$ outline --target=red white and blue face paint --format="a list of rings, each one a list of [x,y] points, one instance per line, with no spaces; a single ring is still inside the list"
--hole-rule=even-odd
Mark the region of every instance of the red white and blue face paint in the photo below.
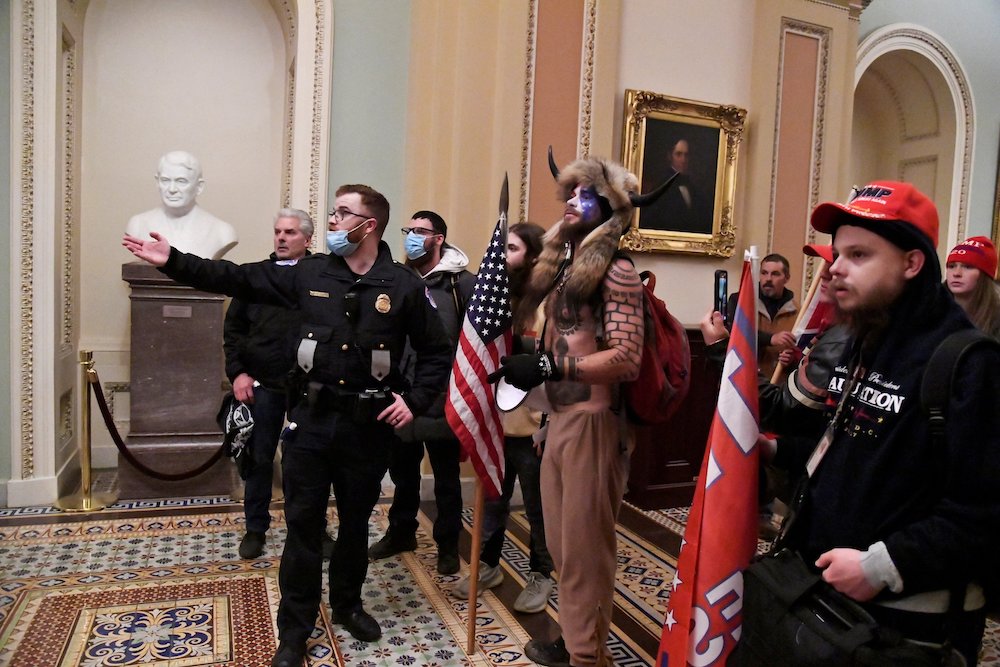
[[[563,217],[565,221],[570,223],[569,216],[577,217],[579,221],[587,225],[593,225],[602,222],[602,213],[597,192],[592,186],[585,186],[577,185],[573,191],[574,196],[567,202],[567,207]]]

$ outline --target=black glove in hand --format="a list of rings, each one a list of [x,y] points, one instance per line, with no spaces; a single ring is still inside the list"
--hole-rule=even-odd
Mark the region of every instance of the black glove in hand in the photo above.
[[[502,358],[500,367],[487,378],[490,383],[495,383],[502,377],[511,385],[523,391],[527,391],[549,379],[558,380],[562,376],[550,352],[533,354],[520,354]]]

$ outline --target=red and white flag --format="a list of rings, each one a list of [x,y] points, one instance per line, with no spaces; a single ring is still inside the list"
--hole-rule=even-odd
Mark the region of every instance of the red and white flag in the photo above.
[[[734,322],[723,370],[719,398],[681,548],[656,661],[656,667],[724,666],[740,635],[742,618],[743,586],[742,570],[747,567],[755,552],[757,539],[758,415],[756,334],[757,324],[756,307],[757,281],[753,279],[750,262],[745,260]]]
[[[492,386],[487,382],[487,376],[499,367],[501,358],[509,354],[512,341],[512,322],[506,261],[506,214],[502,213],[498,221],[489,246],[480,266],[476,285],[466,311],[449,383],[445,411],[447,421],[461,443],[482,483],[487,498],[499,498],[504,475],[503,430]]]

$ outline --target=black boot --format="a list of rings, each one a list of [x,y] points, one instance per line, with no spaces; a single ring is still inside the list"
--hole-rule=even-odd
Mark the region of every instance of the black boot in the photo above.
[[[302,665],[305,653],[305,646],[301,644],[293,644],[289,642],[281,642],[277,651],[271,662],[271,667],[301,667]]]
[[[369,548],[368,553],[370,560],[378,560],[390,557],[403,552],[412,551],[416,550],[417,544],[415,535],[411,535],[404,537],[396,537],[390,530],[384,537]]]
[[[543,642],[535,639],[531,640],[525,645],[524,652],[526,657],[541,665],[545,665],[549,667],[570,667],[569,661],[570,655],[566,649],[563,638],[560,637],[553,642]]]
[[[333,623],[341,624],[355,639],[364,642],[375,642],[381,637],[381,629],[377,621],[364,610],[362,605],[350,609],[337,611],[333,611],[332,616]]]
[[[457,573],[460,568],[460,561],[457,543],[450,543],[446,544],[439,544],[438,548],[437,571],[443,575],[449,575]]]
[[[242,539],[238,549],[238,553],[242,559],[252,560],[261,556],[263,552],[266,536],[264,532],[248,531]]]

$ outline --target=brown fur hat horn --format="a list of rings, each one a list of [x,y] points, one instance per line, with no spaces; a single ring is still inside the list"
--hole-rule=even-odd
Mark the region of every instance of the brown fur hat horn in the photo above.
[[[633,207],[629,193],[638,191],[638,179],[617,162],[596,158],[575,160],[560,172],[557,180],[559,196],[563,202],[572,198],[574,188],[579,184],[592,185],[598,194],[607,200],[611,212],[610,216],[589,233],[578,246],[563,289],[570,304],[582,304],[591,298],[603,280],[622,235],[630,223]],[[553,288],[559,268],[565,256],[565,237],[561,219],[544,235],[542,252],[532,272],[526,295],[518,315],[532,316],[538,305]]]

